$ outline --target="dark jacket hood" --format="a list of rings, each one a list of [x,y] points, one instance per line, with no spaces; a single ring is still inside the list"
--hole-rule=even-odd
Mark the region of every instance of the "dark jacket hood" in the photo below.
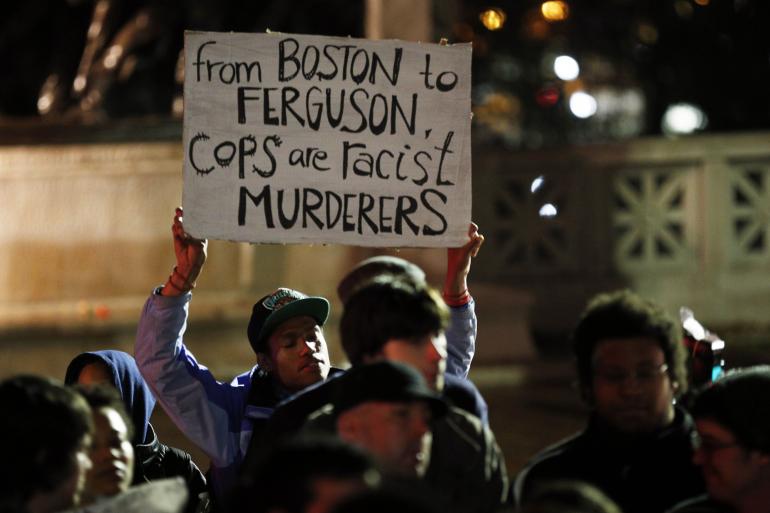
[[[82,369],[88,364],[96,361],[100,361],[107,365],[111,372],[114,387],[119,391],[127,410],[133,421],[135,434],[132,443],[136,445],[146,443],[148,436],[154,437],[152,430],[149,426],[149,421],[156,401],[149,388],[141,375],[133,357],[125,352],[113,350],[103,350],[83,353],[77,356],[70,362],[65,375],[65,383],[69,385],[76,383]]]

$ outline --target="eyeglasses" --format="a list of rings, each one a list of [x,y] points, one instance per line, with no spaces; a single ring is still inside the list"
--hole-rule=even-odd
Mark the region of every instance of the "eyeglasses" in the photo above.
[[[625,384],[629,378],[633,378],[634,382],[642,386],[651,385],[657,383],[660,378],[665,375],[668,369],[668,365],[664,363],[657,366],[645,366],[637,368],[634,372],[627,372],[623,370],[597,368],[594,372],[595,377],[613,386],[621,386]]]
[[[737,441],[730,442],[725,442],[710,438],[701,438],[697,432],[692,432],[690,441],[693,450],[699,450],[708,454],[712,454],[725,449],[742,446]]]

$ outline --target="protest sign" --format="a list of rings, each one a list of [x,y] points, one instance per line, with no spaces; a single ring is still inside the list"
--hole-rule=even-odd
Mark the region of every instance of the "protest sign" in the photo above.
[[[384,247],[449,247],[464,244],[471,216],[470,83],[471,46],[426,44],[270,33],[254,34],[187,32],[185,36],[184,192],[185,228],[192,236],[250,242],[329,243]]]

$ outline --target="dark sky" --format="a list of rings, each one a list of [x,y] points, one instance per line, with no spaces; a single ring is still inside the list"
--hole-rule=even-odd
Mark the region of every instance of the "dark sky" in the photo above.
[[[670,104],[681,102],[692,103],[702,108],[708,116],[708,131],[723,131],[770,129],[770,3],[766,0],[568,0],[569,16],[563,22],[543,23],[539,1],[503,0],[493,3],[465,0],[462,4],[462,18],[466,25],[459,31],[473,33],[476,58],[474,66],[475,84],[491,82],[515,92],[522,101],[525,110],[537,108],[534,101],[537,91],[550,80],[541,70],[544,56],[549,53],[568,53],[581,62],[598,61],[610,69],[592,73],[588,68],[581,77],[586,87],[609,86],[617,88],[638,87],[643,91],[646,104],[645,134],[659,133],[661,116]],[[516,80],[503,84],[492,63],[501,55],[511,56],[521,70]],[[490,6],[498,7],[507,15],[503,29],[492,32],[485,29],[479,19],[479,13]],[[538,23],[543,26],[539,32],[533,29]]]
[[[436,37],[447,36],[453,41],[474,41],[474,91],[501,90],[521,104],[515,121],[528,133],[542,132],[544,139],[562,143],[569,131],[593,135],[594,139],[613,138],[612,129],[573,120],[564,104],[567,100],[566,88],[542,69],[548,56],[566,52],[581,62],[581,87],[641,91],[645,104],[636,135],[660,133],[660,120],[669,105],[680,102],[696,104],[708,115],[707,131],[723,132],[770,129],[770,0],[568,0],[569,15],[564,21],[544,23],[538,0],[435,0]],[[364,4],[359,0],[308,0],[251,2],[244,0],[112,0],[115,21],[107,36],[114,36],[143,8],[149,9],[160,29],[139,40],[133,51],[138,58],[129,79],[112,82],[104,105],[110,118],[168,113],[173,95],[180,90],[173,77],[184,29],[251,31],[271,30],[298,33],[363,36]],[[4,63],[3,79],[0,83],[0,120],[37,116],[37,99],[44,81],[53,73],[58,73],[70,84],[84,49],[85,33],[93,11],[93,2],[56,0],[13,0],[3,3],[4,14],[0,20],[0,62]],[[486,8],[497,7],[507,15],[502,29],[492,32],[483,27],[478,15]],[[552,90],[561,93],[556,104],[544,107],[538,97]],[[508,62],[516,72],[507,78],[500,73],[500,62]],[[71,97],[68,108],[78,102]]]

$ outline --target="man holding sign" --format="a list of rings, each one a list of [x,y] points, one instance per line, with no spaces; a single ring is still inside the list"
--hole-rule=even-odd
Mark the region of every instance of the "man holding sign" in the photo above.
[[[206,258],[207,241],[195,239],[184,231],[181,207],[176,212],[172,228],[177,264],[164,286],[156,288],[146,303],[138,326],[135,355],[140,371],[163,408],[183,433],[209,456],[212,464],[209,479],[215,498],[220,500],[233,484],[253,434],[261,430],[277,403],[310,385],[324,380],[336,370],[330,367],[327,346],[321,329],[328,316],[329,304],[325,298],[307,296],[297,291],[282,288],[262,298],[255,304],[247,332],[259,364],[227,383],[217,381],[206,367],[199,364],[184,343],[189,304],[195,284]],[[452,322],[446,336],[453,364],[448,366],[461,376],[466,376],[474,344],[476,323],[471,304],[451,308]],[[447,286],[466,283],[471,259],[483,241],[483,237],[472,229],[470,239],[462,248],[450,249]]]
[[[219,383],[187,350],[183,342],[190,292],[206,258],[205,238],[263,243],[335,243],[382,247],[458,247],[460,257],[449,270],[464,275],[447,283],[465,283],[471,256],[484,239],[473,230],[468,241],[468,221],[471,217],[470,136],[470,45],[443,46],[392,41],[373,41],[315,36],[187,32],[185,40],[184,197],[186,211],[184,227],[178,210],[173,228],[177,266],[167,282],[146,303],[139,326],[136,349],[137,364],[162,405],[182,431],[212,458],[211,482],[217,497],[231,484],[254,431],[271,414],[276,402],[330,375],[329,356],[321,329],[328,315],[328,301],[281,288],[256,303],[248,333],[259,364],[229,384]],[[451,295],[464,322],[453,323],[447,338],[460,375],[467,374],[475,338],[475,317],[466,292]]]

